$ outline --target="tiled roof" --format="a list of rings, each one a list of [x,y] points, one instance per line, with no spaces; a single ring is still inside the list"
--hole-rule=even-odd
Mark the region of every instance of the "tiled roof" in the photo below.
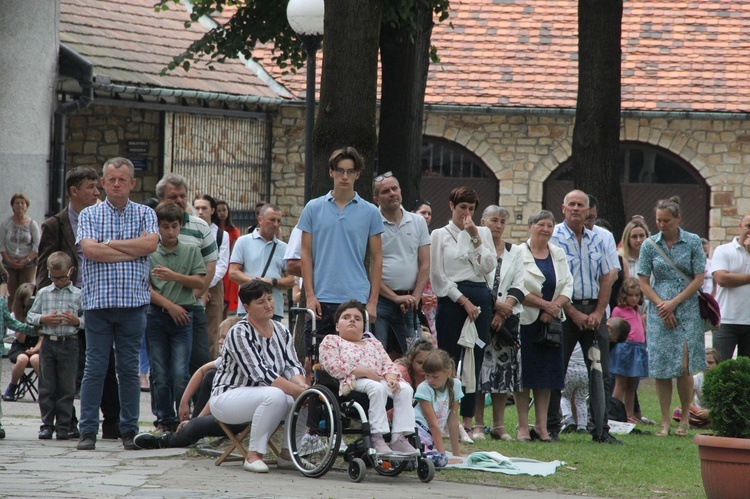
[[[432,104],[514,107],[575,108],[577,88],[577,0],[451,0],[450,20],[435,25],[432,42],[437,47],[440,63],[431,64],[425,102]],[[622,108],[633,110],[742,112],[750,110],[750,1],[626,0],[624,4],[622,28]],[[265,68],[298,96],[305,88],[304,70],[296,75],[281,76],[281,71],[273,67],[267,51],[261,48],[255,52]]]
[[[211,71],[202,63],[193,64],[188,72],[178,69],[161,76],[160,71],[171,61],[172,57],[179,54],[207,30],[195,22],[190,29],[185,29],[184,24],[189,18],[183,7],[178,4],[173,5],[171,10],[158,13],[154,11],[154,0],[61,0],[60,41],[93,63],[95,75],[108,75],[113,83],[192,90],[264,97],[280,97],[239,61],[230,61],[224,64],[216,64],[216,71]]]

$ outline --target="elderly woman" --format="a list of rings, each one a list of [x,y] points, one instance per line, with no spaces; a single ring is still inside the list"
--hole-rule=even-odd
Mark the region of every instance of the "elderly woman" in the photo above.
[[[486,344],[489,338],[489,331],[495,301],[489,289],[497,263],[495,249],[490,230],[485,227],[477,227],[471,219],[480,202],[476,192],[465,187],[459,187],[452,190],[449,199],[449,206],[452,213],[451,219],[447,225],[432,232],[430,255],[431,262],[430,279],[433,290],[438,299],[436,326],[439,347],[447,351],[457,365],[465,349],[458,344],[463,325],[467,318],[474,323],[480,340],[474,348],[474,363],[477,380],[484,355],[484,348],[479,346]],[[464,431],[469,431],[476,408],[476,393],[468,393],[461,400],[461,412]],[[461,434],[462,441],[473,442],[467,435]]]
[[[0,224],[0,252],[2,256],[2,262],[8,274],[8,295],[12,300],[17,289],[21,284],[34,281],[36,270],[36,261],[40,239],[40,228],[36,222],[26,216],[26,212],[29,207],[29,201],[26,195],[17,193],[12,196],[10,203],[14,214]]]
[[[295,352],[292,336],[287,328],[280,323],[272,320],[274,308],[271,285],[259,280],[254,280],[240,286],[239,297],[247,312],[247,316],[229,331],[221,352],[221,364],[217,370],[209,403],[211,412],[217,420],[230,424],[253,422],[244,468],[249,472],[268,473],[268,468],[262,459],[268,448],[268,441],[272,434],[289,412],[295,399],[308,387],[305,381],[304,370]]]
[[[701,318],[697,293],[703,283],[706,258],[699,236],[680,229],[681,222],[679,197],[658,201],[655,209],[657,226],[660,231],[641,246],[637,271],[639,275],[641,289],[650,302],[647,307],[647,328],[649,367],[649,376],[655,379],[661,414],[661,427],[655,436],[666,436],[670,434],[672,387],[672,379],[676,378],[677,388],[682,408],[689,406],[693,395],[692,373],[706,369],[704,337],[704,322]],[[684,411],[675,432],[676,436],[686,436],[689,428],[689,411]]]
[[[569,302],[573,291],[573,277],[570,272],[564,250],[549,243],[555,224],[554,216],[550,211],[543,210],[528,219],[530,238],[520,247],[524,270],[524,287],[527,293],[523,302],[524,307],[521,316],[521,382],[523,390],[515,395],[519,427],[517,437],[520,442],[535,439],[551,441],[547,428],[547,415],[551,390],[564,388],[565,375],[562,346],[553,347],[534,342],[534,337],[543,325],[557,318],[564,319],[563,307]],[[534,389],[535,426],[530,429],[528,422],[529,390]]]
[[[640,252],[642,244],[649,235],[648,229],[644,223],[636,220],[627,224],[623,232],[621,240],[621,245],[618,253],[622,258],[622,267],[625,278],[634,278],[638,279],[637,271],[638,261],[640,257]]]
[[[510,215],[506,209],[495,205],[490,205],[484,210],[481,221],[482,225],[490,229],[497,256],[497,264],[492,283],[492,293],[495,298],[489,341],[486,346],[480,376],[480,392],[491,394],[493,413],[493,424],[489,435],[494,439],[513,440],[506,430],[504,424],[504,412],[508,393],[521,391],[518,335],[519,315],[523,309],[522,304],[525,298],[524,281],[524,271],[520,248],[503,240],[503,234]],[[481,397],[477,397],[474,432],[472,438],[483,439],[484,422],[483,418],[484,402]],[[504,326],[506,331],[516,337],[512,340],[501,334]]]

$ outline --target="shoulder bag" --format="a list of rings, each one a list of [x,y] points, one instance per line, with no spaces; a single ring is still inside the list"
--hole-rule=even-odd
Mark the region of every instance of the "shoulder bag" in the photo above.
[[[697,293],[699,299],[700,315],[705,320],[706,326],[705,330],[711,330],[719,327],[721,317],[719,305],[712,295],[704,292],[699,289]],[[690,284],[691,281],[682,271],[677,268],[671,258],[649,238],[645,239],[675,271],[679,275]]]

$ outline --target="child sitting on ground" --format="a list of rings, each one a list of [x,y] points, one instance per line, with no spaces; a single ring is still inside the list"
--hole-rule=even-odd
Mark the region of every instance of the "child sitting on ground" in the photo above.
[[[716,367],[721,360],[718,351],[713,348],[706,348],[705,353],[707,366],[705,370],[698,373],[693,376],[694,386],[694,393],[693,402],[689,408],[689,424],[694,427],[699,428],[710,428],[710,417],[709,410],[704,407],[702,389],[705,373],[710,370]],[[681,407],[677,406],[674,411],[673,418],[676,421],[681,421]]]
[[[587,433],[588,416],[587,411],[587,400],[589,393],[589,388],[588,373],[580,344],[576,343],[570,358],[565,379],[565,386],[561,393],[560,409],[563,417],[560,433],[569,433],[576,431],[579,433]],[[575,406],[575,422],[573,418],[573,406]]]
[[[415,398],[419,403],[415,411],[420,439],[427,449],[438,452],[437,459],[433,459],[437,467],[443,467],[448,463],[445,453],[444,445],[441,436],[447,431],[450,437],[452,453],[456,457],[461,456],[459,445],[459,403],[463,395],[461,383],[455,376],[455,366],[453,361],[446,351],[439,349],[435,349],[427,354],[422,366],[426,379],[417,387]]]
[[[634,407],[636,388],[639,378],[648,376],[648,356],[646,346],[645,330],[640,306],[643,304],[643,295],[638,280],[629,277],[620,288],[618,296],[618,305],[612,310],[612,318],[618,317],[626,320],[630,326],[630,331],[626,342],[615,344],[610,353],[610,372],[615,374],[615,385],[613,393],[613,397],[624,403],[628,422],[636,424],[642,422],[635,416]]]
[[[54,430],[57,440],[68,440],[72,417],[78,367],[78,331],[84,327],[81,290],[73,285],[70,279],[73,271],[71,258],[64,252],[59,251],[51,254],[47,260],[48,276],[53,283],[38,291],[33,304],[26,317],[30,324],[42,326],[39,342],[41,343],[40,354],[39,401],[42,423],[38,439],[51,439]]]
[[[355,300],[351,300],[340,305],[335,313],[334,322],[338,335],[326,335],[319,347],[320,366],[331,376],[340,381],[340,394],[345,394],[352,390],[367,394],[369,401],[368,415],[371,429],[372,446],[378,454],[418,455],[418,451],[406,440],[406,435],[414,433],[415,427],[414,410],[412,406],[413,388],[407,383],[402,381],[399,373],[380,342],[371,335],[363,338],[365,309],[361,303]],[[389,396],[393,399],[393,418],[392,429],[389,429],[386,413],[386,403]],[[385,442],[383,434],[391,432],[391,441],[390,446]]]

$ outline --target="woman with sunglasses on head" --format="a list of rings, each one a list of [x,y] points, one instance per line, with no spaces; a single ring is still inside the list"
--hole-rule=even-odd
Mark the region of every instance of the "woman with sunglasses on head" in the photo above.
[[[458,344],[463,326],[467,319],[474,323],[479,340],[473,350],[474,356],[475,380],[479,380],[479,372],[484,355],[484,345],[488,342],[494,302],[489,286],[497,263],[497,256],[490,229],[476,226],[472,217],[479,204],[479,198],[475,191],[465,187],[458,187],[451,191],[449,201],[452,217],[446,226],[432,232],[430,258],[431,263],[430,276],[432,287],[438,299],[436,326],[439,347],[447,351],[458,365],[464,355],[465,348]],[[468,393],[461,400],[461,412],[464,430],[469,433],[475,415],[477,403],[476,393]],[[473,442],[467,434],[461,433],[462,441]],[[464,359],[464,364],[470,359]]]

